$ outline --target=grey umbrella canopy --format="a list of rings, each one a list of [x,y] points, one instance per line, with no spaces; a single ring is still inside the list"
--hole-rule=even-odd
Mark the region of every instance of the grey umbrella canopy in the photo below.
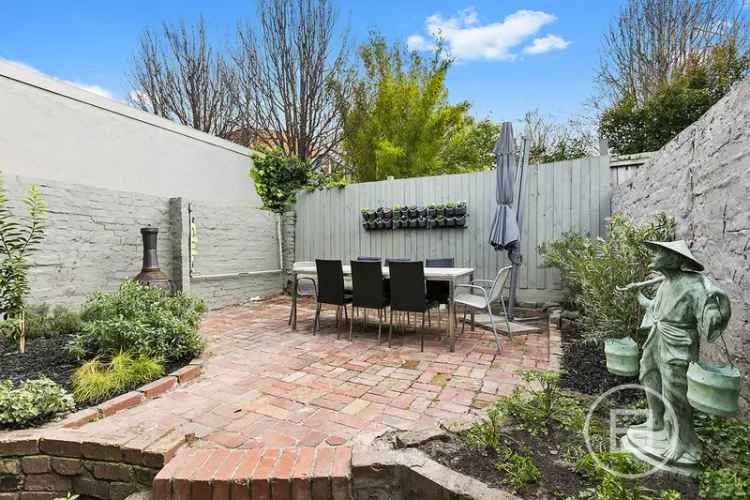
[[[514,199],[514,186],[517,170],[514,146],[512,124],[508,122],[503,122],[494,150],[496,158],[496,209],[490,230],[489,243],[497,250],[508,249],[520,239],[520,232],[515,213],[512,207]]]

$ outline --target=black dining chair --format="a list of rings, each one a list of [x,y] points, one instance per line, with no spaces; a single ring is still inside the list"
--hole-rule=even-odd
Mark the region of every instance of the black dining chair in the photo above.
[[[390,268],[390,264],[393,262],[410,262],[413,260],[409,258],[386,258],[385,261],[385,266]]]
[[[360,256],[356,259],[359,261],[370,262],[382,262],[382,257],[364,256]]]
[[[450,297],[450,288],[449,283],[437,281],[427,281],[427,295],[429,299],[441,305],[448,305]],[[441,267],[445,268],[450,267],[455,267],[455,259],[452,257],[445,257],[441,258],[430,258],[426,259],[425,267]],[[441,317],[440,314],[440,309],[438,306],[438,327],[440,324]]]
[[[380,344],[382,327],[382,319],[389,302],[389,297],[387,293],[381,265],[379,261],[360,261],[351,261],[351,266],[353,289],[353,299],[352,304],[354,308],[375,309],[378,311],[378,344]],[[353,335],[353,331],[354,313],[350,320],[349,339],[351,342]],[[363,317],[363,324],[366,329],[366,321]]]
[[[426,292],[424,269],[424,265],[422,261],[410,262],[402,262],[392,261],[389,266],[391,283],[389,329],[389,348],[392,344],[393,312],[422,313],[422,331],[420,344],[422,353],[424,349],[424,330],[425,314],[435,303],[428,300]]]
[[[325,304],[337,306],[337,322],[340,308],[343,307],[345,320],[348,318],[347,304],[352,303],[352,295],[350,291],[345,290],[342,264],[340,260],[332,260],[316,259],[316,267],[318,280],[317,295],[317,304],[315,317],[313,327],[313,335],[320,330],[320,321],[321,305]],[[338,339],[341,333],[337,333]]]

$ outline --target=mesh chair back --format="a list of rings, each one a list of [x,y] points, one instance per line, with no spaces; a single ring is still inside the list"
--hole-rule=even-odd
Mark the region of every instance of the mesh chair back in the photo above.
[[[501,297],[503,290],[506,286],[510,273],[512,266],[507,266],[500,269],[492,286],[489,293],[489,299],[490,303],[494,302]]]
[[[455,260],[452,256],[448,258],[430,258],[426,259],[426,267],[444,267],[442,268],[451,267],[455,267]]]
[[[410,262],[404,262],[392,261],[389,267],[390,271],[391,289],[391,308],[395,310],[411,312],[424,312],[427,310],[426,303],[426,293],[424,271],[424,265],[422,261]]]
[[[407,258],[386,258],[385,261],[385,266],[390,268],[390,264],[393,262],[411,262],[411,259]]]
[[[384,307],[385,303],[385,292],[382,268],[380,262],[368,261],[351,261],[352,280],[353,288],[353,305],[357,307],[374,308],[378,309]]]
[[[382,257],[375,257],[361,256],[357,258],[358,261],[369,262],[382,262]]]
[[[342,264],[340,260],[329,260],[315,259],[318,278],[318,302],[323,304],[344,305],[344,284]]]

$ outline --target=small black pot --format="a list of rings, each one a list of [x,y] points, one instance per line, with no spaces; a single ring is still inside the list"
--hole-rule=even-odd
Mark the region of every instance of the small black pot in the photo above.
[[[446,225],[446,219],[444,218],[438,218],[437,220],[436,218],[437,226],[440,227],[445,227]]]
[[[393,220],[391,219],[386,219],[382,222],[384,223],[384,228],[387,229],[391,229],[393,225]]]
[[[392,219],[393,213],[391,209],[389,208],[385,208],[384,210],[383,208],[382,217],[386,220],[388,220]]]
[[[417,214],[418,218],[424,218],[426,214],[426,209],[423,207],[419,207],[421,208],[417,208]]]
[[[401,220],[399,219],[393,219],[393,229],[400,229],[401,227]]]
[[[377,229],[381,229],[385,228],[383,219],[379,219],[381,218],[377,219],[375,223],[377,228]]]
[[[415,207],[414,209],[410,208],[408,210],[408,218],[411,219],[415,219],[417,216],[417,210]]]
[[[456,206],[454,212],[456,216],[466,215],[466,207],[464,206]]]
[[[453,207],[446,207],[445,210],[445,216],[448,217],[453,216],[455,213],[455,208]]]
[[[435,208],[427,208],[426,210],[426,214],[428,218],[434,218],[435,216]]]
[[[408,218],[408,209],[406,208],[401,208],[400,210],[400,214],[402,219]]]
[[[423,228],[425,228],[427,225],[427,219],[424,218],[424,217],[420,217],[417,219],[418,227]]]
[[[408,222],[408,227],[411,228],[416,228],[417,226],[417,220],[415,219],[410,219]]]
[[[443,207],[437,207],[436,210],[435,215],[438,216],[444,216],[445,214],[445,208]]]
[[[437,223],[436,219],[432,218],[431,218],[429,219],[428,220],[428,226],[429,228],[433,228],[437,227]]]
[[[365,230],[369,230],[369,222],[365,221],[362,222],[362,226]]]
[[[455,225],[459,227],[464,227],[466,223],[466,217],[463,215],[462,215],[455,218]]]
[[[446,226],[448,227],[452,227],[456,225],[456,219],[453,217],[446,217]]]

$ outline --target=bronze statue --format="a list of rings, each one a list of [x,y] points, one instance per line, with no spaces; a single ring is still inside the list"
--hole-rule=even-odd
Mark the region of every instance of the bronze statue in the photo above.
[[[702,448],[693,427],[693,409],[687,399],[687,372],[689,364],[698,360],[701,337],[712,343],[719,338],[726,328],[731,314],[730,304],[726,294],[700,272],[705,268],[692,255],[685,241],[663,242],[643,242],[655,251],[651,266],[652,270],[660,274],[657,278],[644,282],[631,284],[618,290],[641,288],[652,285],[659,285],[654,298],[650,299],[639,291],[638,302],[647,310],[640,327],[649,331],[641,356],[639,380],[642,385],[653,390],[646,393],[649,412],[646,422],[630,427],[622,441],[623,447],[645,461],[662,465],[668,470],[690,475],[695,474],[701,458]],[[675,414],[665,410],[665,400]]]

